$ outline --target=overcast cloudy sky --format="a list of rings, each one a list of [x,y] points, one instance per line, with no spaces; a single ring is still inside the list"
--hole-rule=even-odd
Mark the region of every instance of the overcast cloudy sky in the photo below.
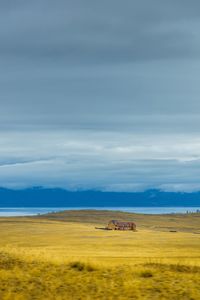
[[[33,0],[0,0],[0,186],[7,187],[47,186],[71,189],[93,189],[123,191],[144,190],[150,188],[186,191],[200,190],[200,0],[194,0],[100,0]]]

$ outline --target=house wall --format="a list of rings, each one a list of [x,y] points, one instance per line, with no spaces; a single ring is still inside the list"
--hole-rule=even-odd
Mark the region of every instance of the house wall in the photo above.
[[[127,224],[119,224],[111,222],[109,222],[107,227],[108,229],[117,230],[136,230],[136,228],[135,224],[132,224],[127,222]]]

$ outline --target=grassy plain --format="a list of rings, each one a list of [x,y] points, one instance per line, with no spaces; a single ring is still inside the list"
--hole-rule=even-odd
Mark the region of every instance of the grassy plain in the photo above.
[[[114,299],[124,300],[129,299],[139,299],[152,300],[156,299],[185,300],[200,299],[200,214],[146,215],[104,211],[91,211],[72,211],[57,213],[34,217],[0,218],[0,299],[4,300],[65,299],[69,300]],[[94,227],[104,227],[110,219],[114,219],[136,221],[138,232],[116,231],[105,231]]]

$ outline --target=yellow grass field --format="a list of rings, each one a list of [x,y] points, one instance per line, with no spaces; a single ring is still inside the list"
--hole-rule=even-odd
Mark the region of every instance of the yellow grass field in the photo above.
[[[65,211],[65,212],[33,217],[0,218],[0,299],[5,300],[60,299],[87,299],[117,299],[121,300],[132,299],[147,299],[152,300],[156,299],[185,300],[200,299],[200,214],[175,215],[147,215],[102,211]],[[103,228],[110,219],[136,221],[138,232],[120,231],[108,231],[94,228]]]

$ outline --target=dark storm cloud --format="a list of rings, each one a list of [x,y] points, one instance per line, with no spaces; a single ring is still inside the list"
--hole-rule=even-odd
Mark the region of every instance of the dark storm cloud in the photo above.
[[[198,59],[200,51],[199,28],[200,5],[198,1],[148,1],[144,0],[138,1],[127,0],[123,3],[115,0],[105,1],[56,1],[48,0],[23,1],[0,1],[0,100],[2,104],[2,118],[10,117],[14,121],[26,122],[32,118],[34,123],[62,122],[71,123],[70,118],[86,124],[94,122],[93,117],[100,123],[107,119],[115,121],[122,115],[127,121],[127,114],[131,115],[147,113],[154,114],[160,113],[167,114],[191,112],[195,112],[200,109],[197,99],[199,90],[199,85],[195,78],[198,72]],[[188,104],[188,95],[190,95],[190,101],[193,105]],[[105,114],[110,115],[104,118]]]
[[[1,22],[0,37],[0,52],[3,56],[12,58],[16,57],[20,59],[41,59],[59,61],[76,64],[83,63],[94,63],[125,62],[169,58],[179,58],[196,54],[194,47],[195,41],[193,34],[191,30],[185,30],[184,26],[185,22],[198,21],[200,8],[199,2],[195,1],[126,1],[123,3],[120,1],[62,1],[37,1],[18,1],[18,5],[13,1],[0,1],[1,9],[0,18]]]

